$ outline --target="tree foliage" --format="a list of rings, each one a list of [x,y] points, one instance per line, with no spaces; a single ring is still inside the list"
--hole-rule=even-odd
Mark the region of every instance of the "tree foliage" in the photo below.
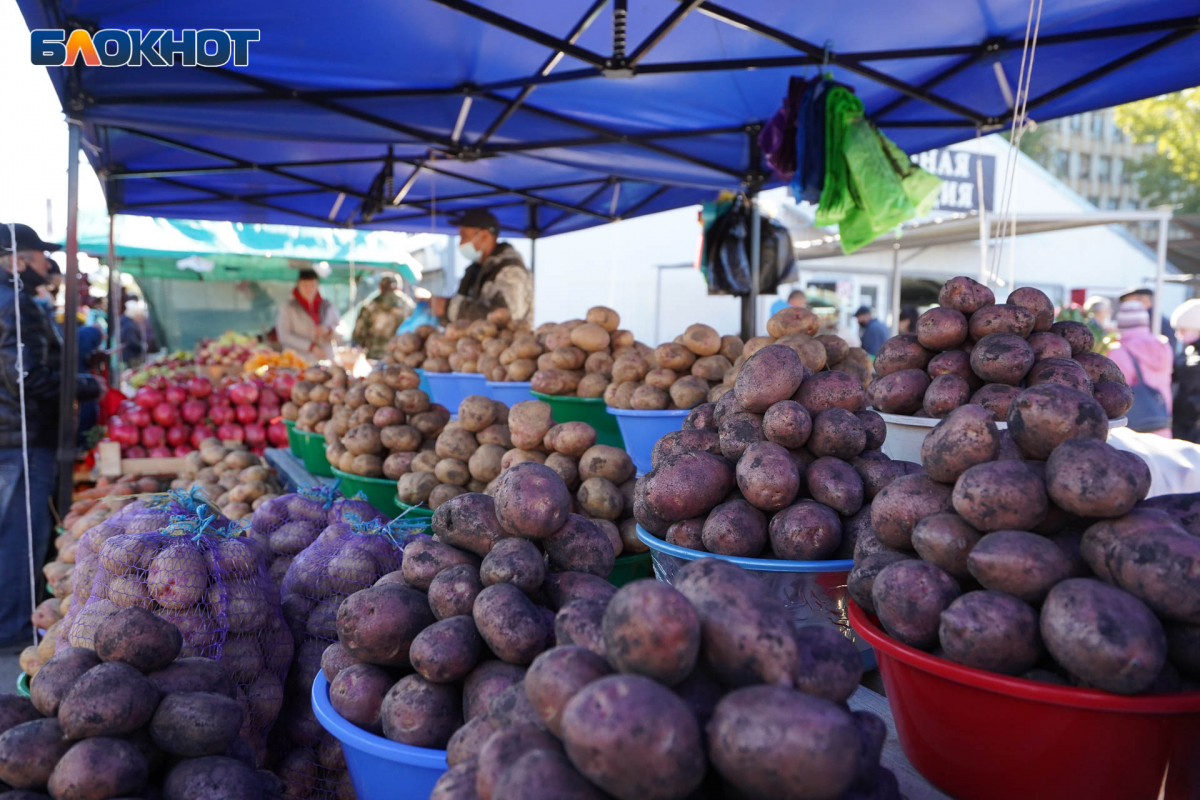
[[[1178,205],[1185,212],[1200,212],[1200,87],[1130,103],[1115,109],[1116,122],[1134,142],[1155,144],[1155,152],[1138,162],[1136,177],[1140,195],[1153,205],[1166,204]]]

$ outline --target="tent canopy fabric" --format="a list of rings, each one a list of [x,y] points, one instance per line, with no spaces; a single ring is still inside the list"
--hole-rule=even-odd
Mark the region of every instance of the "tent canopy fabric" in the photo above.
[[[471,206],[491,207],[507,231],[538,237],[699,202],[721,189],[772,186],[753,143],[759,126],[779,106],[789,75],[825,69],[857,90],[868,114],[901,148],[914,152],[953,143],[1012,123],[1008,96],[1017,89],[1031,11],[1030,0],[925,0],[919,4],[869,0],[854,5],[748,0],[535,0],[365,0],[333,6],[316,0],[180,3],[163,0],[18,0],[29,28],[260,29],[246,67],[69,67],[50,70],[66,112],[83,122],[88,155],[104,181],[112,212],[169,217],[447,232],[451,213]],[[1184,88],[1196,83],[1195,34],[1200,28],[1197,0],[1057,0],[1041,8],[1028,105],[1032,119],[1049,119]]]

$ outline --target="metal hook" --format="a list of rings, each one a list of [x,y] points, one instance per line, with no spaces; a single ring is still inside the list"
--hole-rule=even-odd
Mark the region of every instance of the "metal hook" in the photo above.
[[[823,52],[821,68],[822,73],[829,66],[831,51],[834,46],[834,41],[830,39],[825,41],[823,48]]]

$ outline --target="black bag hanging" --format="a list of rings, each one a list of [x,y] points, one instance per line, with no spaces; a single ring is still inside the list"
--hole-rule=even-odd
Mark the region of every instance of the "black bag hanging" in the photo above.
[[[1134,402],[1127,414],[1127,425],[1131,430],[1141,433],[1149,433],[1165,428],[1170,429],[1172,425],[1172,417],[1160,392],[1146,384],[1142,376],[1138,360],[1129,352],[1137,377],[1137,383],[1130,387],[1134,397]]]
[[[751,279],[751,243],[750,236],[752,213],[748,200],[740,195],[738,201],[711,225],[705,237],[704,247],[710,270],[709,293],[714,294],[746,295],[750,293]],[[779,284],[795,281],[796,271],[793,245],[787,229],[767,217],[760,215],[759,294],[775,294]]]

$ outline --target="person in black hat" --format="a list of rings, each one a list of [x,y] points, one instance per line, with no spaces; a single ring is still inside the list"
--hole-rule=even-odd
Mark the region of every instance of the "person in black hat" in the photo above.
[[[498,241],[500,226],[495,216],[485,209],[469,209],[451,220],[459,229],[459,251],[470,263],[454,296],[450,298],[434,298],[433,312],[449,321],[483,319],[492,310],[506,307],[514,320],[532,323],[533,309],[533,280],[520,255],[510,244]]]
[[[883,344],[890,336],[890,331],[886,325],[872,316],[871,309],[867,306],[861,306],[854,314],[861,328],[861,347],[872,356],[875,356]]]
[[[324,359],[332,361],[335,356],[333,345],[335,330],[340,318],[336,308],[322,297],[319,291],[319,275],[314,269],[301,269],[291,298],[279,307],[276,325],[276,336],[282,346],[292,350],[311,363]]]
[[[45,252],[59,250],[61,246],[45,242],[29,226],[0,224],[0,648],[29,643],[32,636],[27,523],[33,530],[33,563],[39,571],[45,557],[51,530],[49,500],[54,488],[59,419],[59,400],[63,358],[61,337],[52,317],[36,302],[37,289],[45,284],[52,263]],[[76,377],[75,396],[82,401],[98,397],[102,386],[96,377],[85,372]],[[23,438],[28,448],[28,473],[25,467],[22,449]],[[26,482],[29,489],[29,516],[27,520],[25,500]],[[18,342],[17,310],[20,314],[20,348]],[[19,276],[19,289],[14,287],[13,272]],[[24,417],[21,406],[21,385],[24,390]]]

